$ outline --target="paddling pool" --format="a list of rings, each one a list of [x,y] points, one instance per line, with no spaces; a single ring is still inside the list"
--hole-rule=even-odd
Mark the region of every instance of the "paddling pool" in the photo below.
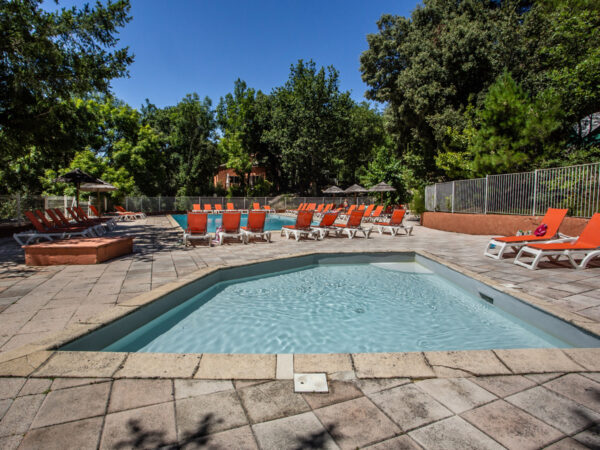
[[[65,346],[64,350],[95,350],[129,352],[192,353],[340,353],[569,347],[600,347],[598,338],[518,299],[418,254],[359,254],[309,255],[219,270],[170,293],[144,308]]]

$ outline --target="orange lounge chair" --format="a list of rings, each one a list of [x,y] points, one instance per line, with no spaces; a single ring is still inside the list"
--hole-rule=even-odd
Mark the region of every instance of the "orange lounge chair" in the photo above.
[[[356,209],[356,205],[354,204],[352,205],[350,205],[350,206],[346,212],[346,213],[342,214],[345,216],[350,216],[352,212]]]
[[[363,216],[365,219],[369,218],[375,206],[374,204],[370,204],[365,210]]]
[[[367,229],[363,228],[361,224],[363,217],[363,211],[352,211],[346,223],[344,224],[335,224],[336,235],[343,233],[347,234],[348,238],[350,239],[354,238],[357,232],[359,231],[363,233],[364,237],[368,239],[371,231],[371,229]]]
[[[564,238],[544,243],[530,243],[522,247],[516,257],[513,263],[532,270],[536,269],[542,257],[547,257],[556,262],[561,256],[565,256],[570,262],[575,269],[584,269],[590,260],[600,255],[600,213],[595,213],[581,233],[579,237]],[[529,263],[523,262],[520,258],[527,254],[533,256],[533,260]],[[581,263],[577,263],[574,257],[582,257]]]
[[[133,212],[125,210],[122,206],[116,205],[115,208],[116,209],[118,214],[121,215],[123,214],[132,216],[136,218],[141,218],[139,219],[146,218],[146,217],[145,213],[141,212]]]
[[[330,211],[333,206],[333,204],[329,203],[331,204],[327,204],[323,210],[322,213],[326,213]]]
[[[88,216],[86,212],[80,207],[76,207],[75,210],[78,213],[79,217],[83,219],[83,221],[94,225],[95,226],[101,225],[105,227],[110,230],[116,226],[114,218],[98,217],[93,218]]]
[[[296,213],[302,209],[304,205],[304,203],[302,203],[295,209],[288,209],[287,208],[286,213]]]
[[[226,205],[228,211],[233,211],[235,210],[234,205],[233,203],[228,202]]]
[[[221,212],[223,211],[222,205],[220,204],[215,204],[214,211]]]
[[[358,210],[359,211],[363,211],[365,210],[365,206],[366,205],[363,204],[359,205]]]
[[[201,205],[199,204],[193,204],[192,206],[192,210],[195,211],[201,211],[202,209],[201,210]]]
[[[187,213],[187,227],[183,234],[183,242],[184,246],[188,246],[188,242],[194,245],[194,240],[207,240],[210,247],[211,245],[211,236],[207,232],[208,214],[203,212],[201,213]]]
[[[244,243],[244,235],[240,230],[241,212],[223,212],[222,217],[222,223],[221,230],[216,233],[219,245],[222,245],[225,238],[229,237],[241,239],[239,240]]]
[[[384,206],[380,205],[378,206],[377,206],[370,216],[365,218],[366,220],[371,221],[372,221],[379,218],[382,214],[382,213]]]
[[[288,240],[292,234],[295,238],[298,242],[302,236],[313,237],[317,236],[318,233],[316,233],[311,229],[311,225],[313,216],[313,211],[300,211],[297,216],[295,225],[284,225],[281,230],[281,235],[285,235]]]
[[[263,205],[263,209],[268,212],[272,212],[272,209],[270,205]]]
[[[250,211],[248,214],[247,225],[240,228],[242,233],[244,237],[244,243],[248,243],[250,239],[254,237],[258,237],[267,241],[267,242],[271,242],[271,232],[264,230],[267,211]]]
[[[319,225],[311,227],[311,229],[319,234],[319,238],[322,239],[329,235],[329,231],[333,231],[337,233],[336,229],[334,226],[335,220],[337,219],[338,213],[336,212],[327,212],[329,213],[324,213]]]
[[[75,227],[70,230],[66,228],[59,229],[54,227],[48,228],[39,220],[36,215],[29,211],[24,211],[25,215],[35,228],[35,231],[26,231],[13,234],[13,237],[19,245],[23,246],[42,238],[51,241],[55,239],[67,239],[73,236],[94,237],[93,229],[87,228],[75,231]]]
[[[321,213],[324,207],[324,204],[319,204],[315,212],[317,214]]]
[[[212,213],[212,205],[210,204],[204,204],[203,207],[203,211],[208,213]]]
[[[568,211],[567,209],[560,209],[548,208],[546,213],[541,222],[541,224],[547,225],[546,233],[542,236],[528,235],[518,236],[496,237],[491,239],[488,243],[483,255],[496,259],[501,259],[508,248],[510,248],[516,251],[522,247],[532,243],[547,241],[552,240],[558,237],[558,231],[561,224]],[[494,253],[490,250],[497,250],[497,253]]]
[[[44,212],[38,209],[34,211],[37,216],[41,221],[47,230],[57,231],[65,231],[80,232],[90,228],[90,226],[73,224],[64,225],[60,223],[53,223],[48,220]],[[102,231],[98,232],[94,229],[95,235],[101,235]]]
[[[252,209],[255,210],[260,210],[260,206],[258,202],[253,202],[252,205]]]
[[[392,214],[391,219],[387,222],[375,222],[374,226],[381,235],[385,231],[390,231],[391,235],[394,236],[402,229],[408,235],[412,235],[412,226],[406,228],[403,224],[403,220],[407,211],[403,209],[395,209]]]
[[[75,209],[77,208],[67,208],[67,210],[76,223],[75,225],[71,225],[69,226],[89,227],[93,228],[95,234],[99,236],[105,233],[102,225],[103,224],[97,221],[88,219],[83,217],[80,212]]]

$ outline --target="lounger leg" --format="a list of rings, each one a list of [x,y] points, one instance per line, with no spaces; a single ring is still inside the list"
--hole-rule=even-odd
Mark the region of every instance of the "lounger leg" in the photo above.
[[[266,232],[265,234],[267,242],[269,242],[270,244],[271,240],[271,232]]]
[[[493,241],[495,240],[490,240],[488,243],[486,248],[484,252],[484,256],[486,256],[490,257],[494,259],[501,259],[506,249],[507,244],[503,242]],[[498,253],[493,253],[490,251],[493,244],[498,250]]]
[[[380,235],[382,235],[383,234],[383,230],[381,226],[378,226],[376,227]]]
[[[582,260],[580,264],[575,267],[578,269],[585,269],[588,263],[594,258],[600,256],[600,251],[594,251],[589,253],[582,259]]]

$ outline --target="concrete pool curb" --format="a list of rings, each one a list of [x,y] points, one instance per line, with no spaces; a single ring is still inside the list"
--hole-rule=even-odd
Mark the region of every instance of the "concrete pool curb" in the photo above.
[[[295,372],[326,372],[330,377],[365,378],[420,378],[565,372],[600,371],[600,348],[488,350],[431,352],[293,355],[255,354],[173,354],[86,352],[68,352],[56,350],[65,344],[90,333],[130,314],[162,298],[168,294],[219,270],[316,255],[369,253],[370,252],[338,251],[320,252],[314,251],[229,265],[220,265],[195,271],[177,280],[130,299],[107,311],[65,329],[37,343],[28,345],[0,354],[0,376],[22,376],[43,377],[56,376],[79,377],[233,379],[285,379]],[[389,250],[374,253],[420,255],[476,280],[549,314],[570,323],[592,335],[600,335],[600,323],[554,307],[550,302],[510,288],[425,251],[413,250]]]

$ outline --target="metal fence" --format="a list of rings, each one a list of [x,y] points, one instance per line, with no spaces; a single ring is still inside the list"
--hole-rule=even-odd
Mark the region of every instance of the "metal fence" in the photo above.
[[[227,203],[233,203],[235,209],[250,209],[255,202],[261,206],[270,205],[272,209],[280,210],[295,209],[302,203],[328,203],[343,204],[345,200],[350,204],[371,204],[377,201],[378,197],[361,196],[356,198],[352,197],[301,197],[285,195],[274,197],[193,197],[126,197],[122,202],[123,206],[129,210],[142,211],[148,213],[155,213],[193,210],[193,204],[209,204],[214,208],[215,204],[220,204],[225,210]],[[56,208],[67,209],[75,204],[75,197],[67,196],[29,196],[16,194],[9,196],[0,196],[0,222],[24,222],[23,212],[37,209]],[[102,210],[113,210],[112,199],[103,199],[99,201],[97,197],[90,200]],[[80,206],[87,210],[89,204],[88,200],[80,197]]]
[[[346,201],[350,204],[364,204],[368,205],[377,201],[377,197],[368,197],[364,196],[355,198],[353,197],[328,197],[324,196],[318,197],[295,197],[281,195],[276,197],[218,197],[210,196],[190,197],[147,197],[143,196],[133,197],[126,197],[123,202],[125,209],[133,211],[142,211],[146,213],[156,213],[176,211],[187,211],[192,210],[194,204],[200,204],[203,209],[208,203],[213,209],[216,204],[220,204],[225,210],[227,203],[233,203],[234,209],[250,209],[254,203],[258,203],[261,207],[268,204],[272,209],[281,210],[295,209],[302,203],[330,203],[341,204]]]
[[[490,175],[484,178],[454,181],[427,186],[425,190],[425,206],[428,211],[437,211],[459,213],[499,214],[538,215],[543,214],[549,207],[569,209],[569,215],[576,217],[590,217],[596,212],[600,212],[600,162],[559,168],[541,169],[530,172],[496,175]]]
[[[38,209],[59,208],[66,212],[66,208],[75,205],[75,197],[67,196],[49,196],[47,197],[15,194],[10,196],[0,196],[0,222],[21,222],[24,220],[23,211],[32,211]],[[85,209],[88,207],[88,202],[80,198],[79,205]]]

